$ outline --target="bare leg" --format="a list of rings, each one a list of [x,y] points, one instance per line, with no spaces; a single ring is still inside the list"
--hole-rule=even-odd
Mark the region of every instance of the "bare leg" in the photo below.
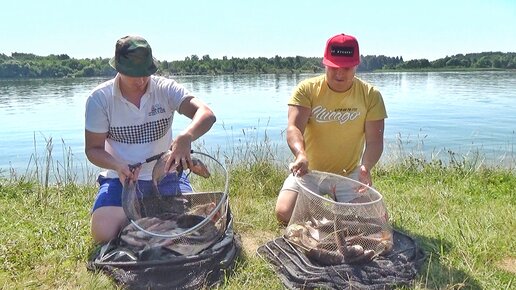
[[[121,229],[128,223],[128,221],[122,207],[112,206],[105,206],[97,209],[92,213],[91,222],[91,233],[93,238],[96,243],[103,243],[108,241],[116,237]]]
[[[279,193],[275,209],[276,216],[279,222],[285,225],[289,223],[292,214],[297,198],[297,192],[290,190],[283,190]]]

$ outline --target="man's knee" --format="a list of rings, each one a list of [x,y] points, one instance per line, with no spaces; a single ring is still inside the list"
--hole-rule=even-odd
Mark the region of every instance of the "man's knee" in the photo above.
[[[119,230],[119,228],[111,228],[109,229],[104,227],[102,228],[95,228],[93,225],[91,229],[91,234],[93,239],[96,244],[102,244],[107,242],[117,237]]]
[[[282,190],[279,195],[278,198],[275,209],[276,218],[283,224],[288,224],[292,214],[295,204],[297,197],[297,192],[290,190]]]
[[[116,238],[121,229],[127,224],[127,219],[121,207],[101,207],[96,210],[92,213],[91,224],[91,233],[93,240],[97,243],[104,243],[112,239]]]
[[[292,211],[288,208],[282,205],[278,205],[277,203],[276,207],[275,212],[277,220],[281,223],[285,225],[288,224],[289,221],[291,216]]]

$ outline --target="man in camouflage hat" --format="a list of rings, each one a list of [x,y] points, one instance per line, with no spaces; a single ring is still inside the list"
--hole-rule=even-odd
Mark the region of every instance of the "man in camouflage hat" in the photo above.
[[[117,41],[115,51],[115,56],[110,60],[109,64],[120,73],[127,76],[136,77],[150,76],[157,71],[158,63],[152,55],[152,51],[150,46],[144,38],[137,36],[125,36]]]
[[[93,239],[98,243],[106,242],[116,237],[122,227],[126,225],[128,220],[122,207],[121,195],[125,179],[137,181],[140,187],[149,186],[151,182],[152,164],[145,163],[135,169],[130,168],[129,164],[134,164],[168,150],[172,151],[165,167],[169,170],[173,164],[180,164],[187,169],[192,162],[190,153],[192,142],[207,132],[216,120],[214,113],[208,106],[175,80],[153,75],[158,69],[158,63],[152,54],[152,49],[146,40],[139,36],[125,36],[116,41],[115,56],[108,62],[118,72],[114,78],[97,86],[90,94],[86,103],[85,134],[85,152],[89,161],[99,167],[105,169],[98,177],[99,189],[92,209],[91,228]],[[172,136],[172,123],[175,111],[192,119],[190,124],[176,136]],[[167,185],[181,189],[189,185],[184,175],[170,180],[163,180]]]

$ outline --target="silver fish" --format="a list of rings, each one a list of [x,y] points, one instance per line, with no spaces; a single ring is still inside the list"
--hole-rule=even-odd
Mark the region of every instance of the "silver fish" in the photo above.
[[[194,226],[204,219],[204,217],[187,214],[180,214],[178,215],[169,215],[163,219],[155,217],[151,218],[143,218],[134,222],[145,226],[145,230],[163,235],[181,235],[177,238],[170,238],[151,235],[141,231],[132,224],[130,224],[123,229],[120,238],[135,252],[154,247],[165,247],[181,255],[191,255],[196,254],[207,248],[219,239],[222,234],[212,221],[210,221],[194,231],[181,236],[182,233]]]
[[[121,235],[120,238],[123,241],[127,244],[132,247],[137,248],[145,247],[147,243],[146,242],[135,238],[127,235]]]
[[[138,220],[137,219],[137,223],[141,228],[149,230],[148,229],[149,227],[161,221],[159,218],[155,217],[145,217]]]
[[[161,180],[169,173],[165,171],[165,165],[170,156],[172,152],[169,150],[163,154],[157,161],[153,168],[152,175],[152,180],[156,190],[158,185],[161,181]],[[188,164],[190,171],[202,177],[207,178],[211,176],[211,175],[205,164],[199,159],[191,156],[191,162],[192,163]],[[170,169],[178,171],[178,175],[181,175],[184,169],[180,163],[174,163]]]
[[[141,206],[138,198],[136,192],[136,183],[130,179],[126,178],[123,188],[122,195],[122,206],[125,213],[128,219],[133,220],[137,220],[142,218],[140,210]]]
[[[212,203],[209,203],[197,205],[193,207],[189,210],[187,214],[201,216],[205,217],[209,215],[216,207],[216,206],[215,202],[210,202]]]

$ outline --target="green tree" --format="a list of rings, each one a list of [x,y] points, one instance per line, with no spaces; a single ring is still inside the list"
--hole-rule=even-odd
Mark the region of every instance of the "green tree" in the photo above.
[[[488,68],[492,67],[492,63],[489,57],[487,56],[483,56],[475,63],[475,67],[480,68]]]

